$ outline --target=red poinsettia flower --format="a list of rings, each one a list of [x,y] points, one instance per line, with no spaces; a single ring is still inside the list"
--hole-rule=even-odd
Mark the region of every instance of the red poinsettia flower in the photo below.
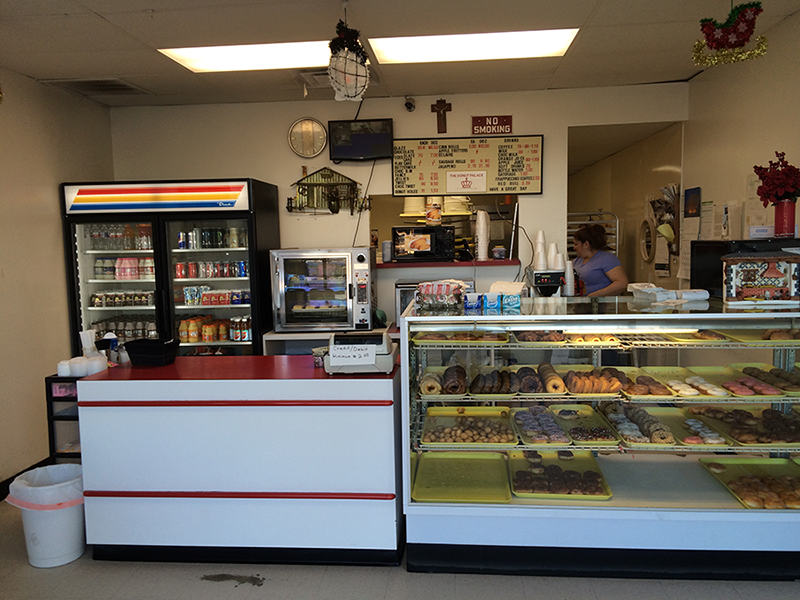
[[[789,200],[796,201],[800,191],[800,169],[788,163],[785,159],[785,153],[776,152],[777,161],[769,161],[768,167],[754,166],[754,171],[762,183],[756,191],[766,208],[770,202],[774,203],[783,200]]]

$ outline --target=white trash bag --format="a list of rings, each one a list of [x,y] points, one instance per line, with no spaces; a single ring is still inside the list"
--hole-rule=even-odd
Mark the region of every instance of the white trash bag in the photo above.
[[[39,468],[20,474],[10,485],[6,502],[22,509],[23,524],[29,561],[32,566],[44,568],[59,566],[77,560],[85,551],[85,531],[84,520],[82,468],[80,464],[64,463]]]

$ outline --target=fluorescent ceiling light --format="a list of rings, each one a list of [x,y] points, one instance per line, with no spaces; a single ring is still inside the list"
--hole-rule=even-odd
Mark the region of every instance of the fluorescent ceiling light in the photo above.
[[[548,30],[430,36],[383,38],[370,38],[369,43],[379,63],[384,64],[472,61],[560,56],[564,55],[579,29]]]
[[[194,72],[218,72],[327,67],[330,61],[331,54],[328,41],[310,41],[305,42],[238,45],[164,49],[159,49],[160,52]]]

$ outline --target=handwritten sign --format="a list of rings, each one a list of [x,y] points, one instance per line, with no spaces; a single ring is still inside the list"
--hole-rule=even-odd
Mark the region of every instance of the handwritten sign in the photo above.
[[[420,196],[450,194],[457,195],[480,194],[542,194],[542,153],[543,135],[523,136],[423,139],[395,139],[392,168],[393,184],[393,196]]]
[[[329,357],[330,365],[334,366],[351,365],[371,365],[375,364],[376,349],[375,345],[363,345],[344,344],[340,345],[331,345],[329,349]]]

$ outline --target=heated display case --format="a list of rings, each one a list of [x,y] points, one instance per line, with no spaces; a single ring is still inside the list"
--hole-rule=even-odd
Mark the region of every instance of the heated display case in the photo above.
[[[702,302],[698,310],[646,306],[618,298],[524,298],[521,316],[455,316],[417,315],[411,305],[400,320],[403,380],[404,509],[407,521],[407,563],[409,570],[556,574],[589,573],[624,576],[796,578],[800,572],[796,531],[800,521],[800,417],[796,411],[800,396],[794,371],[800,308],[742,311]],[[772,368],[786,381],[765,382]],[[776,328],[792,339],[768,339]],[[531,368],[541,378],[538,384],[531,377]],[[620,385],[608,384],[614,373]]]

